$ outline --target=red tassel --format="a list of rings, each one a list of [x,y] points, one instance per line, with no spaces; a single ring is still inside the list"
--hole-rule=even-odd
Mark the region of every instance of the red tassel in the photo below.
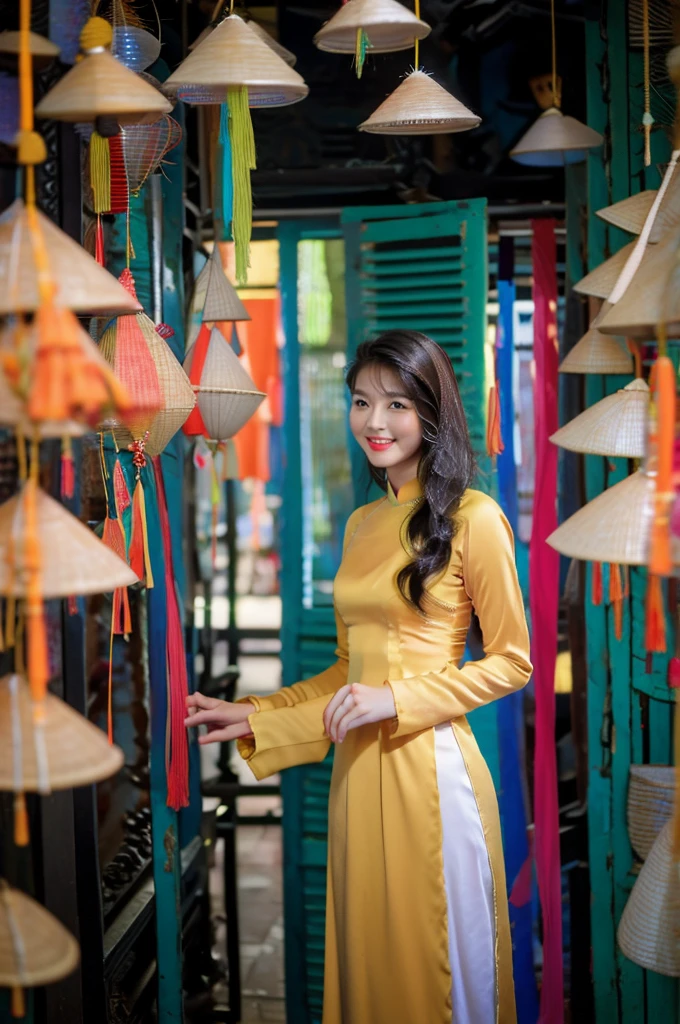
[[[672,570],[670,526],[670,505],[672,498],[672,478],[676,413],[676,395],[675,370],[672,362],[668,356],[659,356],[656,363],[657,408],[657,471],[655,491],[655,511],[651,536],[649,572],[657,576],[669,576]]]
[[[78,614],[78,610],[77,597],[73,595],[70,595],[67,602],[68,613],[70,616]]]
[[[602,605],[603,595],[602,564],[598,562],[592,562],[592,594],[591,598],[593,606],[598,606]]]
[[[659,577],[649,574],[646,602],[645,646],[647,653],[666,653],[666,628],[661,581]]]
[[[186,715],[186,698],[188,694],[188,687],[184,633],[177,596],[173,567],[170,525],[160,457],[153,457],[157,488],[160,525],[164,551],[167,616],[166,652],[167,662],[169,707],[168,712],[169,734],[166,746],[167,805],[176,810],[189,805],[189,767],[187,734],[184,722]]]
[[[668,670],[668,686],[672,688],[680,688],[680,658],[676,657],[670,658]]]
[[[618,565],[614,564],[610,564],[609,569],[609,599],[613,609],[614,614],[615,634],[617,640],[621,640],[623,629],[623,599],[624,595],[620,569]]]
[[[95,241],[95,259],[102,267],[105,266],[105,251],[103,225],[101,217],[98,213]]]
[[[210,330],[205,322],[201,327],[193,347],[193,355],[189,378],[192,385],[199,386],[201,381],[210,341]],[[185,422],[182,429],[186,436],[202,435],[207,436],[207,431],[198,405],[196,405]]]
[[[501,432],[500,399],[500,394],[498,381],[496,385],[491,387],[489,392],[487,422],[487,454],[491,456],[496,456],[502,453],[504,449]]]
[[[111,205],[109,213],[126,213],[129,205],[129,198],[127,178],[121,136],[117,135],[108,139],[110,162],[110,197]]]
[[[62,498],[69,499],[73,498],[75,489],[75,467],[71,443],[69,438],[64,438],[62,442],[61,463],[61,494]]]
[[[153,587],[153,577],[151,569],[148,540],[144,494],[141,478],[137,482],[132,501],[132,532],[129,550],[129,564],[132,569],[149,590]]]

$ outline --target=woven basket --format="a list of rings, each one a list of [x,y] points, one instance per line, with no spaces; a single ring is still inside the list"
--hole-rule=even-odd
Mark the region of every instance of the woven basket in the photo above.
[[[46,754],[47,768],[46,774],[49,790],[57,790],[94,783],[111,776],[122,768],[124,761],[123,752],[117,747],[109,744],[104,733],[63,701],[48,693],[44,702],[45,723],[41,730],[43,741],[42,748]],[[21,792],[46,791],[39,772],[36,748],[32,696],[27,682],[18,676],[6,676],[0,679],[0,791],[15,791],[19,779]],[[18,752],[19,766],[14,763]]]
[[[672,228],[658,244],[648,246],[637,270],[623,295],[602,318],[598,325],[602,333],[621,335],[641,339],[654,339],[658,323],[665,323],[668,337],[680,338],[680,268],[678,264],[679,248],[678,232]]]
[[[646,190],[597,211],[596,215],[606,222],[635,235],[640,234],[657,193],[656,190]]]
[[[647,436],[647,420],[649,408],[649,386],[642,380],[636,379],[624,388],[596,403],[556,432],[550,439],[555,444],[570,451],[614,457],[636,458],[640,459],[645,455]]]
[[[59,503],[39,489],[37,495],[37,529],[40,540],[41,558],[41,586],[43,598],[52,598],[111,592],[119,587],[125,587],[138,582],[137,577],[125,562],[115,554],[86,526]],[[0,506],[0,594],[26,598],[26,583],[25,542],[26,528],[23,495],[23,490]]]
[[[79,949],[75,940],[61,924],[32,898],[8,885],[4,880],[0,880],[0,987],[39,986],[51,983],[69,975],[76,967],[79,961]],[[23,964],[19,959],[15,944],[18,938],[21,943]],[[53,839],[58,843],[58,835]]]
[[[408,75],[398,87],[359,128],[363,131],[375,134],[406,135],[452,133],[472,129],[480,124],[481,118],[473,113],[425,72],[418,70]]]
[[[222,441],[233,437],[253,415],[266,396],[258,390],[231,347],[217,328],[213,328],[199,385],[194,385],[201,414],[207,435],[211,440]],[[187,354],[184,365],[187,373],[191,373],[194,351],[193,345]]]
[[[314,37],[314,43],[319,49],[329,52],[355,54],[357,30],[363,29],[369,41],[369,52],[381,53],[398,51],[412,48],[417,40],[425,38],[431,30],[429,25],[415,16],[408,8],[394,0],[347,0]]]
[[[674,766],[656,765],[631,765],[630,769],[627,808],[628,828],[631,844],[638,857],[643,860],[647,858],[661,830],[673,815],[675,784],[675,770]]]
[[[589,330],[570,351],[559,366],[559,371],[563,373],[607,374],[630,374],[633,370],[633,357],[616,339],[601,334],[597,328],[591,326]]]
[[[71,122],[93,121],[100,116],[114,116],[120,124],[134,124],[148,119],[155,120],[172,111],[172,105],[162,93],[119,62],[107,50],[87,54],[67,72],[35,107],[36,117]]]
[[[680,922],[678,911],[678,867],[673,863],[672,848],[672,822],[668,822],[662,829],[646,859],[623,912],[617,934],[618,943],[626,957],[642,967],[667,976],[680,977],[680,948],[678,942],[678,929]]]
[[[562,555],[588,561],[613,563],[620,565],[645,565],[647,561],[649,537],[653,515],[654,478],[638,470],[629,477],[604,491],[561,524],[547,539],[547,543]]]
[[[264,41],[236,14],[225,19],[196,46],[163,85],[164,91],[191,104],[207,104],[224,103],[229,86],[247,86],[250,107],[274,107],[292,104],[304,98],[309,90],[302,77],[280,58],[268,43]]]
[[[510,151],[510,155],[515,161],[528,166],[560,166],[584,160],[588,149],[602,145],[603,139],[601,135],[572,117],[563,115],[561,111],[553,106],[543,112],[514,148]]]
[[[624,246],[615,254],[597,267],[574,285],[574,290],[580,294],[606,299],[613,289],[636,243],[632,242]]]
[[[228,279],[224,271],[218,246],[216,244],[212,254],[206,265],[208,273],[203,278],[204,267],[196,282],[196,294],[199,295],[199,289],[205,282],[205,296],[202,308],[202,320],[212,323],[230,321],[249,321],[251,317],[240,299],[236,290]]]
[[[120,284],[115,277],[102,267],[79,245],[39,211],[38,218],[49,259],[50,270],[56,289],[55,301],[59,305],[77,312],[102,313],[133,312],[140,308],[139,304]],[[19,312],[34,312],[40,304],[37,283],[37,273],[26,208],[22,200],[17,199],[0,217],[0,317]]]
[[[161,119],[152,124],[137,124],[124,127],[121,132],[121,141],[125,165],[125,171],[129,190],[133,195],[138,193],[150,175],[160,167],[164,157],[182,140],[182,130],[177,121],[165,114]]]

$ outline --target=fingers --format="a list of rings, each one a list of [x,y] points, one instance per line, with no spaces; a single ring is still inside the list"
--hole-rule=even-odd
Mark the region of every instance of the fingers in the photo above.
[[[248,737],[253,735],[247,721],[231,725],[219,729],[215,729],[204,735],[199,736],[198,741],[200,745],[205,745],[218,742],[227,742],[235,739]]]
[[[335,712],[342,703],[350,691],[350,685],[346,684],[339,689],[328,704],[324,712],[323,719],[325,731],[330,737],[330,723]]]
[[[189,714],[184,723],[187,727],[196,727],[204,724],[209,725],[209,724],[221,726],[225,726],[229,724],[229,717],[224,710],[215,709],[211,710],[197,711],[192,714]]]
[[[197,709],[210,710],[215,708],[224,702],[218,699],[206,696],[197,691],[197,692],[187,695],[186,702],[187,709]]]
[[[335,710],[331,718],[329,725],[328,733],[330,737],[334,742],[338,742],[338,727],[343,718],[356,706],[356,699],[354,694],[350,691]]]
[[[361,705],[355,703],[354,707],[344,714],[340,721],[336,725],[337,738],[336,743],[342,743],[351,728],[355,728],[362,724],[364,719],[368,718],[370,713]]]

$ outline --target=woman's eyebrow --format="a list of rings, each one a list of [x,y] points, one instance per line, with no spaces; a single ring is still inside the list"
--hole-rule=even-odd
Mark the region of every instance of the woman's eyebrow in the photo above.
[[[385,397],[394,398],[402,398],[407,400],[411,399],[404,393],[386,390],[381,390],[379,393]],[[353,389],[352,394],[367,397],[367,393],[359,389]]]

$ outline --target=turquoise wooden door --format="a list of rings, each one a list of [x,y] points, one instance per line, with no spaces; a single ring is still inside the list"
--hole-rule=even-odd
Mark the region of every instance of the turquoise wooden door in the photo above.
[[[347,401],[342,370],[362,339],[392,327],[411,328],[427,332],[447,350],[458,375],[475,449],[484,452],[486,390],[484,365],[487,277],[485,200],[418,206],[346,209],[339,223],[286,222],[279,227],[282,313],[286,343],[284,353],[285,425],[285,487],[282,514],[282,649],[284,686],[315,674],[333,661],[335,640],[331,585],[340,557],[344,526],[350,511],[370,498],[363,456],[348,438],[346,423]],[[333,754],[324,763],[288,770],[282,777],[287,1017],[291,1024],[319,1023],[322,1009],[327,843],[327,802]],[[498,774],[495,708],[475,712],[473,727],[496,779]],[[482,458],[482,487],[486,469]]]

